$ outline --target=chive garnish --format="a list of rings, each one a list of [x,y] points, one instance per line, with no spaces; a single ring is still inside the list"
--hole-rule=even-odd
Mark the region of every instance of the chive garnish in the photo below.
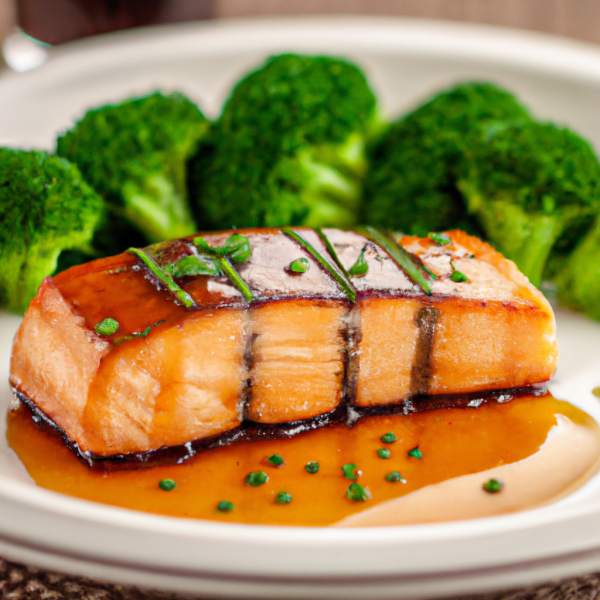
[[[423,455],[418,446],[415,447],[407,452],[408,456],[413,457],[419,459],[421,459]]]
[[[278,504],[287,504],[292,502],[292,495],[286,492],[282,491],[277,493],[276,502]]]
[[[357,260],[352,267],[348,271],[349,275],[357,277],[364,276],[368,271],[368,264],[365,259],[365,254],[366,246],[361,252]]]
[[[332,266],[311,244],[293,230],[284,227],[281,231],[293,239],[305,249],[312,257],[316,259],[323,268],[328,271],[330,275],[334,278],[351,303],[356,301],[356,293],[347,277],[343,273],[332,267]]]
[[[380,438],[382,442],[389,444],[395,442],[397,438],[396,437],[393,432],[388,432],[390,433],[385,434]]]
[[[145,338],[149,334],[151,330],[151,326],[148,326],[144,331],[132,333],[130,336],[125,336],[128,338]]]
[[[169,492],[174,490],[178,487],[175,481],[171,479],[163,479],[159,481],[158,485],[161,490]]]
[[[223,271],[229,278],[233,284],[242,294],[248,302],[253,302],[254,297],[248,286],[241,278],[230,263],[227,257],[220,257],[219,260],[220,265]]]
[[[223,500],[219,502],[217,506],[217,510],[221,512],[229,512],[233,510],[235,505],[231,502],[224,500]]]
[[[403,479],[401,475],[398,471],[394,471],[387,474],[386,473],[385,479],[390,482],[399,482],[406,483],[406,480]]]
[[[347,479],[356,480],[360,474],[361,473],[356,470],[358,465],[354,464],[346,464],[342,466],[342,470],[344,475]]]
[[[432,232],[428,234],[428,237],[434,241],[439,245],[448,245],[452,242],[451,241],[450,237],[443,233],[440,233]]]
[[[357,483],[351,483],[346,491],[346,495],[350,500],[355,501],[366,501],[369,497],[367,490]]]
[[[378,456],[383,459],[389,459],[391,455],[391,453],[389,449],[383,448],[381,448],[376,451]]]
[[[190,308],[196,306],[196,304],[192,297],[175,283],[173,279],[172,273],[165,269],[162,269],[155,263],[153,259],[142,250],[135,248],[130,248],[126,251],[135,255],[145,264],[152,274],[156,276],[159,280],[163,282],[167,288],[186,308]]]
[[[431,289],[422,271],[413,261],[410,255],[400,244],[393,241],[386,235],[380,231],[370,226],[366,226],[359,231],[366,237],[382,247],[403,270],[409,278],[423,290],[427,295],[431,295]]]
[[[254,297],[248,286],[239,275],[230,262],[230,259],[237,263],[243,262],[249,258],[251,251],[250,244],[248,238],[240,234],[234,234],[228,238],[223,246],[213,248],[201,237],[194,238],[193,243],[200,251],[215,258],[222,272],[229,278],[231,282],[242,294],[248,302],[252,302]]]
[[[106,336],[109,336],[117,332],[119,328],[119,323],[115,320],[111,318],[105,318],[96,325],[95,329],[98,334]]]
[[[291,262],[288,268],[292,273],[303,274],[308,270],[309,266],[309,262],[307,258],[302,257],[295,260]]]
[[[285,461],[284,460],[281,456],[277,454],[273,454],[267,458],[267,461],[271,464],[275,466],[279,466],[283,465]]]
[[[339,259],[337,253],[327,237],[324,233],[320,227],[314,230],[324,244],[328,252],[342,273],[349,279],[349,274]]]
[[[138,332],[134,332],[131,334],[117,337],[114,341],[115,345],[119,345],[124,342],[130,341],[137,338],[143,338],[147,337],[150,332],[152,327],[158,326],[164,323],[166,320],[161,320],[147,327],[142,331]]]
[[[320,466],[318,462],[311,461],[305,465],[305,470],[310,474],[316,474],[319,470]]]
[[[262,470],[257,472],[252,472],[247,475],[244,479],[245,483],[251,486],[255,487],[263,484],[268,481],[268,476]]]
[[[484,490],[489,493],[497,493],[501,491],[503,487],[502,481],[495,479],[491,479],[486,482],[482,486]]]

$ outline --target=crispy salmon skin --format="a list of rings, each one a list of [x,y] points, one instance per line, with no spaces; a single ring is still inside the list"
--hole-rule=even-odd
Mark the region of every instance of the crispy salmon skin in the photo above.
[[[10,377],[14,391],[55,424],[85,455],[102,457],[142,453],[219,436],[248,423],[268,425],[303,422],[328,414],[348,415],[361,409],[400,405],[409,412],[425,397],[521,388],[547,381],[555,371],[557,355],[555,320],[547,300],[514,265],[487,244],[458,230],[433,238],[399,237],[384,232],[298,229],[259,229],[212,233],[176,240],[75,267],[44,281],[30,305],[14,341]],[[118,323],[118,330],[108,335],[97,332],[96,325],[109,317]],[[232,240],[247,245],[234,255]],[[178,266],[196,264],[190,272]]]

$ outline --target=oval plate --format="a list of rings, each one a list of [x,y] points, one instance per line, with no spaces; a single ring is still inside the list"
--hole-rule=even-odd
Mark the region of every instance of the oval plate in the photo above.
[[[74,499],[36,487],[6,443],[2,424],[0,448],[0,554],[11,559],[53,569],[125,583],[212,596],[347,598],[418,598],[457,595],[530,584],[600,569],[600,474],[569,497],[549,506],[500,517],[444,524],[352,530],[247,526],[159,517]],[[569,124],[600,146],[600,121],[596,118],[600,97],[600,51],[590,46],[547,36],[479,26],[411,20],[341,17],[326,19],[263,20],[169,26],[109,35],[52,49],[46,65],[24,74],[4,73],[0,78],[0,143],[52,149],[56,133],[69,127],[86,108],[155,89],[179,89],[198,101],[207,114],[215,116],[233,81],[269,54],[290,51],[348,56],[365,67],[390,116],[409,108],[425,96],[453,82],[470,79],[491,79],[517,92],[538,116]],[[600,404],[590,391],[600,383],[600,325],[578,315],[559,310],[560,370],[551,387],[557,397],[570,400],[600,420]],[[20,319],[2,312],[0,316],[0,381],[7,381],[11,341]],[[5,411],[11,399],[7,384],[0,389],[0,411]]]

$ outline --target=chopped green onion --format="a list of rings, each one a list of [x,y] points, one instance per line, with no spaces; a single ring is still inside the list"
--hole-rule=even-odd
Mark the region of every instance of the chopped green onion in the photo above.
[[[383,448],[381,448],[376,451],[378,456],[383,459],[389,459],[391,455],[391,453],[389,449]]]
[[[461,272],[457,270],[455,270],[450,274],[450,279],[454,282],[458,283],[461,282],[465,282],[469,281],[467,276]]]
[[[346,295],[350,302],[355,302],[356,298],[356,293],[347,277],[332,266],[311,244],[293,230],[288,228],[284,228],[280,231],[293,239],[318,261],[321,266],[335,279],[341,289]]]
[[[163,282],[169,291],[187,308],[195,307],[196,303],[191,296],[177,285],[173,280],[172,274],[158,266],[151,257],[142,250],[135,248],[130,248],[126,251],[135,255],[143,262],[153,275]]]
[[[276,503],[279,504],[287,504],[292,502],[292,498],[291,494],[281,491],[283,492],[278,492],[276,499]]]
[[[309,266],[309,262],[307,258],[302,257],[291,262],[288,268],[291,272],[300,274],[304,273],[308,270]]]
[[[233,503],[228,501],[223,500],[219,502],[217,506],[217,510],[221,512],[229,512],[233,510],[234,509],[234,505]]]
[[[347,464],[342,466],[342,470],[344,475],[347,479],[356,480],[360,474],[361,473],[356,471],[358,465],[354,464]]]
[[[366,501],[369,497],[367,490],[357,483],[351,483],[346,491],[346,495],[350,500],[355,501]]]
[[[423,455],[418,446],[415,447],[407,452],[408,456],[413,457],[419,459],[421,459]]]
[[[361,252],[357,260],[354,265],[350,268],[348,272],[350,276],[358,276],[356,277],[364,276],[368,271],[368,264],[365,258],[365,254],[366,246]]]
[[[489,493],[497,493],[501,491],[503,487],[503,483],[499,480],[495,479],[491,479],[486,482],[482,486],[484,490]]]
[[[275,466],[280,466],[284,464],[285,464],[284,458],[277,454],[273,454],[267,458],[267,461],[271,464]]]
[[[251,248],[249,240],[245,235],[235,233],[229,236],[223,246],[212,249],[218,255],[224,255],[228,256],[236,263],[243,263],[251,256]]]
[[[213,259],[208,257],[191,255],[182,258],[173,265],[173,277],[193,276],[198,275],[220,276],[222,273],[218,263]]]
[[[251,246],[248,238],[241,234],[236,233],[229,236],[223,245],[219,247],[213,247],[209,245],[204,238],[200,237],[194,238],[193,243],[197,248],[208,255],[217,257],[228,256],[236,263],[241,263],[246,261],[251,255]]]
[[[403,270],[409,278],[423,290],[427,295],[431,295],[431,289],[422,271],[413,261],[410,254],[398,243],[393,241],[380,231],[370,226],[367,226],[363,229],[361,229],[361,233],[383,248],[391,257]]]
[[[171,479],[163,479],[159,481],[158,485],[161,490],[169,492],[174,490],[178,487],[175,481]]]
[[[311,461],[305,465],[305,469],[308,473],[312,474],[316,474],[319,470],[320,466],[318,462]]]
[[[385,434],[380,438],[382,442],[389,444],[395,442],[397,438],[396,437],[393,432],[388,432],[390,433]]]
[[[111,318],[105,318],[96,325],[95,329],[98,334],[106,336],[109,336],[117,332],[119,328],[119,322]]]
[[[428,234],[428,237],[440,245],[446,245],[450,244],[452,240],[451,240],[449,236],[443,233],[440,233],[432,232]]]
[[[268,476],[262,470],[257,472],[252,472],[247,475],[244,479],[245,483],[251,486],[255,487],[263,484],[268,481]]]
[[[386,473],[385,479],[389,482],[399,482],[406,483],[406,480],[403,479],[401,475],[398,471],[394,471],[387,474]]]

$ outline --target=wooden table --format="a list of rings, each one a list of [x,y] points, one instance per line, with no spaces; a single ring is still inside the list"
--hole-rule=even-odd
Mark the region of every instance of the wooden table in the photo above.
[[[536,30],[569,36],[600,44],[600,0],[170,0],[149,2],[154,7],[148,23],[178,21],[202,18],[226,18],[281,14],[369,14],[420,17],[477,22]],[[171,594],[164,594],[55,574],[5,561],[0,558],[0,597],[13,600],[174,600],[184,597]],[[95,24],[85,21],[94,13],[94,9],[82,13],[77,0],[60,0],[61,11],[54,10],[55,0],[19,0],[19,11],[24,27],[34,35],[43,39],[48,27],[54,26],[54,38],[47,41],[57,42],[107,28],[110,23],[98,17]],[[495,594],[478,596],[478,600],[597,600],[600,596],[600,574],[593,574],[561,582]],[[0,40],[11,31],[15,14],[11,0],[0,0]],[[68,15],[73,15],[73,26],[69,27]],[[91,7],[95,2],[78,1]]]

